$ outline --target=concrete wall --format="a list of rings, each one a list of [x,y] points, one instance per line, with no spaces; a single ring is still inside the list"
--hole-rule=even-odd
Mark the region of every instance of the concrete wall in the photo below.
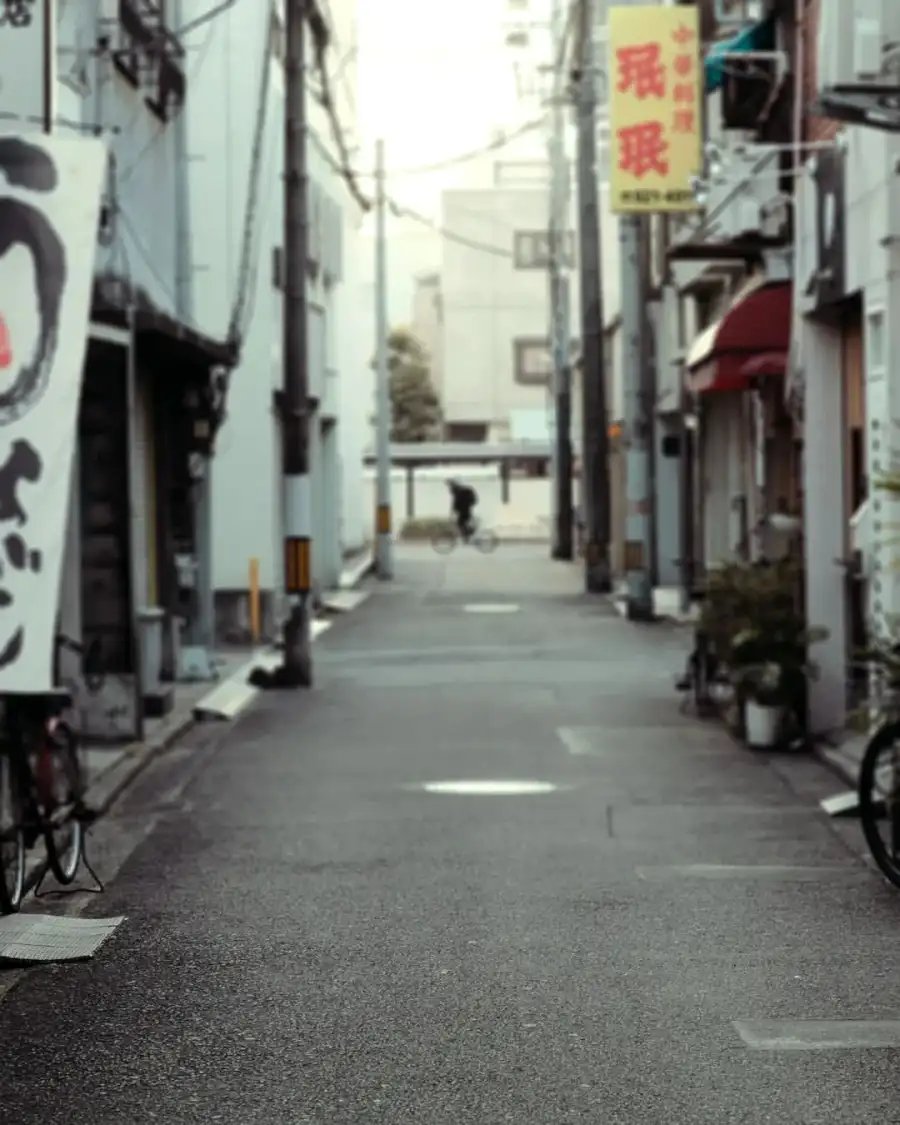
[[[439,274],[427,274],[417,278],[412,306],[411,327],[413,332],[429,353],[431,380],[433,385],[441,400],[443,395],[443,298]]]
[[[897,428],[900,417],[900,324],[893,311],[900,307],[900,257],[895,232],[900,230],[900,211],[894,166],[900,152],[900,138],[874,130],[847,128],[840,137],[846,148],[846,294],[863,293],[866,472],[870,481],[870,517],[863,529],[871,618],[878,631],[888,630],[900,607],[896,536],[897,504],[872,486],[878,475],[896,465],[900,451]],[[816,648],[815,658],[823,671],[812,690],[811,716],[814,728],[824,731],[844,725],[847,674],[847,613],[844,569],[837,560],[846,559],[852,537],[843,513],[844,466],[834,453],[844,441],[844,407],[839,333],[817,311],[804,304],[801,292],[796,312],[796,334],[804,388],[805,434],[805,525],[808,578],[807,609],[810,625],[827,627],[830,639]],[[814,258],[815,225],[801,220],[796,249],[798,277],[805,274]],[[814,213],[815,197],[813,182],[805,176],[798,187],[797,212],[805,218]]]
[[[218,338],[225,336],[242,284],[247,288],[241,363],[231,376],[227,419],[220,436],[213,468],[213,585],[224,596],[247,589],[250,558],[258,558],[261,589],[272,592],[282,587],[282,518],[279,422],[274,411],[273,393],[282,383],[283,296],[274,273],[274,251],[283,244],[283,197],[284,73],[275,44],[267,53],[269,5],[235,5],[190,38],[197,62],[187,109],[195,319],[201,329]],[[344,382],[354,386],[363,363],[359,350],[344,342],[359,335],[352,325],[360,319],[356,246],[358,216],[341,179],[332,169],[330,128],[323,112],[311,98],[308,164],[312,190],[324,207],[337,206],[343,213],[343,233],[339,243],[326,242],[323,220],[310,210],[310,255],[319,268],[307,281],[309,308],[308,355],[310,391],[320,399],[320,417],[313,421],[312,458],[315,526],[312,559],[314,584],[327,586],[336,580],[342,544],[352,548],[363,540],[363,528],[357,502],[367,410],[358,394],[344,394]],[[257,206],[250,219],[254,250],[248,279],[240,274],[257,106],[264,70],[268,84],[266,125],[262,143],[262,176]],[[352,48],[354,32],[353,3],[331,3],[335,43]],[[343,120],[352,131],[354,120],[346,94],[354,81],[352,65],[335,90]],[[319,429],[326,420],[332,430],[325,464],[319,442]],[[335,278],[325,274],[330,259],[339,260]],[[324,487],[333,499],[321,504]]]

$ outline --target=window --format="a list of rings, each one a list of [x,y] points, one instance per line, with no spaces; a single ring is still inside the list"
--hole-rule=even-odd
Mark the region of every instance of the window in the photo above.
[[[514,381],[522,385],[545,386],[550,382],[553,370],[552,360],[548,340],[544,338],[518,338],[513,341]]]
[[[514,263],[516,269],[547,269],[550,259],[550,235],[548,231],[525,231],[514,233]],[[574,267],[575,252],[575,244],[574,231],[563,232],[561,250],[562,264],[568,268]]]
[[[885,368],[885,347],[884,314],[881,309],[868,312],[868,337],[866,351],[866,364],[870,382],[883,377]]]

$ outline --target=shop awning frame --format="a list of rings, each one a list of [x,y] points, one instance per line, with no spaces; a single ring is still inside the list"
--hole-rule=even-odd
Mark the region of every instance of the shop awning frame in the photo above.
[[[689,349],[685,362],[687,389],[695,394],[713,391],[740,391],[748,389],[755,379],[784,376],[789,362],[792,315],[792,284],[786,281],[772,281],[763,273],[749,280],[735,296],[723,316],[700,332]]]
[[[772,52],[775,48],[775,36],[774,21],[771,16],[759,22],[749,25],[734,36],[716,43],[711,47],[704,61],[705,93],[709,95],[722,87],[726,73],[727,56],[732,55]]]

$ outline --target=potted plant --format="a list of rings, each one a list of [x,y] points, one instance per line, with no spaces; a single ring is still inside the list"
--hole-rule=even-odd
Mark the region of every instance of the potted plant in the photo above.
[[[808,682],[817,672],[808,655],[809,648],[827,635],[823,629],[807,629],[800,614],[783,606],[780,617],[769,614],[764,623],[744,630],[733,639],[731,646],[731,667],[737,695],[741,702],[745,740],[753,748],[770,748],[780,743],[789,731],[802,731],[805,725]]]
[[[778,664],[770,662],[758,668],[748,669],[744,681],[744,701],[743,714],[745,738],[748,745],[753,748],[773,748],[781,741],[785,725],[785,713],[789,702],[784,679],[783,670]]]

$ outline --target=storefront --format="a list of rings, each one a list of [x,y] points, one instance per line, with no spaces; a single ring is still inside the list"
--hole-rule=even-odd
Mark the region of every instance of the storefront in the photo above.
[[[731,298],[724,312],[697,336],[686,357],[686,388],[698,402],[699,470],[701,489],[704,564],[708,569],[736,559],[747,559],[765,552],[766,542],[760,531],[765,515],[791,492],[789,477],[792,463],[792,433],[784,427],[775,401],[779,398],[789,354],[792,286],[784,280],[774,280],[759,272],[746,281]]]

